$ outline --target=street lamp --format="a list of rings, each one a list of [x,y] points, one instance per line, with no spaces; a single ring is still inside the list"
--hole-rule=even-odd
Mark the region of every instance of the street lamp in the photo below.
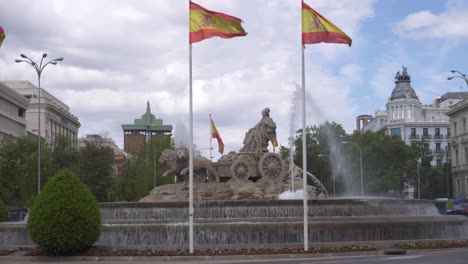
[[[333,191],[333,195],[334,199],[336,197],[335,192],[335,174],[333,170],[332,173],[332,183]],[[331,156],[327,154],[318,154],[318,157],[326,157],[331,158]]]
[[[361,188],[361,197],[364,197],[363,177],[362,157],[362,151],[359,145],[353,142],[347,141],[342,141],[342,144],[350,144],[354,145],[359,149],[360,157],[360,170]]]
[[[458,73],[458,75],[454,75],[454,76],[447,77],[447,80],[451,80],[455,78],[459,78],[464,80],[468,88],[468,76],[467,78],[466,74],[462,73],[459,71],[455,70],[451,70],[451,73]]]
[[[44,64],[43,65],[43,60],[47,57],[47,53],[43,53],[41,59],[40,63],[38,64],[24,54],[20,54],[21,59],[16,59],[15,62],[18,63],[24,62],[32,66],[36,70],[38,78],[38,196],[41,188],[41,117],[40,119],[41,113],[41,76],[42,72],[46,66],[50,64],[55,65],[64,59],[61,57],[54,59]]]

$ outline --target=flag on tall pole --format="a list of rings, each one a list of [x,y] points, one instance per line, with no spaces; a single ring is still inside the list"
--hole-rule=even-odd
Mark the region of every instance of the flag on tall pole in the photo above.
[[[5,33],[4,28],[3,30],[2,26],[0,26],[0,46],[1,48],[2,43],[6,36]]]
[[[224,144],[216,127],[213,120],[212,119],[210,115],[211,123],[211,137],[217,139],[218,145],[218,149],[221,154],[223,154],[224,148]]]
[[[307,201],[308,197],[307,190],[307,169],[306,128],[305,85],[305,65],[304,50],[306,44],[325,43],[341,43],[351,45],[352,41],[351,38],[324,17],[301,0],[302,6],[301,5],[302,15],[302,41],[301,45],[302,61],[302,130],[303,168],[303,195],[304,239],[304,250],[308,252],[308,206]]]
[[[352,42],[351,38],[331,22],[324,17],[305,3],[302,2],[302,44],[329,43],[340,43],[347,44],[351,47]]]
[[[190,43],[194,43],[216,36],[223,38],[230,38],[248,35],[241,26],[242,20],[236,17],[217,12],[211,11],[204,8],[197,4],[190,2]]]
[[[208,10],[193,2],[189,1],[189,252],[192,253],[194,252],[193,244],[194,240],[193,229],[193,215],[194,211],[193,206],[193,118],[192,73],[192,44],[203,40],[209,38],[216,36],[223,38],[230,38],[247,35],[247,34],[241,25],[242,20],[238,18],[225,14]]]

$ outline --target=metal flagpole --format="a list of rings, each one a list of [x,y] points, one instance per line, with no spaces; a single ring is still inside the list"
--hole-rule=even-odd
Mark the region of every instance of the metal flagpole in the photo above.
[[[307,201],[308,197],[307,192],[307,160],[306,137],[306,111],[305,102],[306,102],[305,98],[306,94],[305,89],[305,70],[304,53],[305,47],[301,42],[302,62],[302,136],[303,140],[302,144],[303,156],[303,200],[304,222],[304,251],[308,251],[308,206]]]
[[[193,114],[192,91],[192,46],[190,43],[189,48],[189,252],[193,255],[194,249],[193,241],[194,243],[193,234],[193,211],[194,213],[193,204]]]
[[[210,154],[210,159],[211,161],[213,157],[212,154],[212,135],[213,131],[211,114],[209,114],[210,120],[210,142],[209,140],[210,144],[209,146]]]

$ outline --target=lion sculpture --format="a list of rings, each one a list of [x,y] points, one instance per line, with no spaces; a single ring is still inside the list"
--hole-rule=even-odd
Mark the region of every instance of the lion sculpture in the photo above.
[[[175,150],[167,149],[163,150],[159,160],[160,163],[165,165],[169,168],[162,174],[165,176],[176,175],[178,179],[178,182],[183,181],[188,181],[189,171],[189,151],[185,148],[179,148]],[[213,163],[209,160],[205,158],[201,157],[197,157],[193,159],[193,168],[195,176],[199,182],[221,182],[218,174],[214,168]]]

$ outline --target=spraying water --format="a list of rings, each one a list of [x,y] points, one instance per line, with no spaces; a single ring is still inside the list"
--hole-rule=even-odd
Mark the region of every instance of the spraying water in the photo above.
[[[294,83],[296,87],[295,91],[293,92],[293,96],[291,102],[290,111],[289,134],[289,143],[290,153],[289,151],[290,157],[290,164],[291,186],[291,192],[295,192],[294,183],[294,154],[295,150],[294,146],[295,126],[295,125],[297,121],[297,114],[299,110],[301,94],[301,87],[296,83]]]
[[[179,120],[176,124],[175,128],[174,139],[175,147],[178,148],[184,147],[188,149],[189,147],[189,141],[188,143],[189,138],[188,134],[188,130],[184,123],[180,121]]]

